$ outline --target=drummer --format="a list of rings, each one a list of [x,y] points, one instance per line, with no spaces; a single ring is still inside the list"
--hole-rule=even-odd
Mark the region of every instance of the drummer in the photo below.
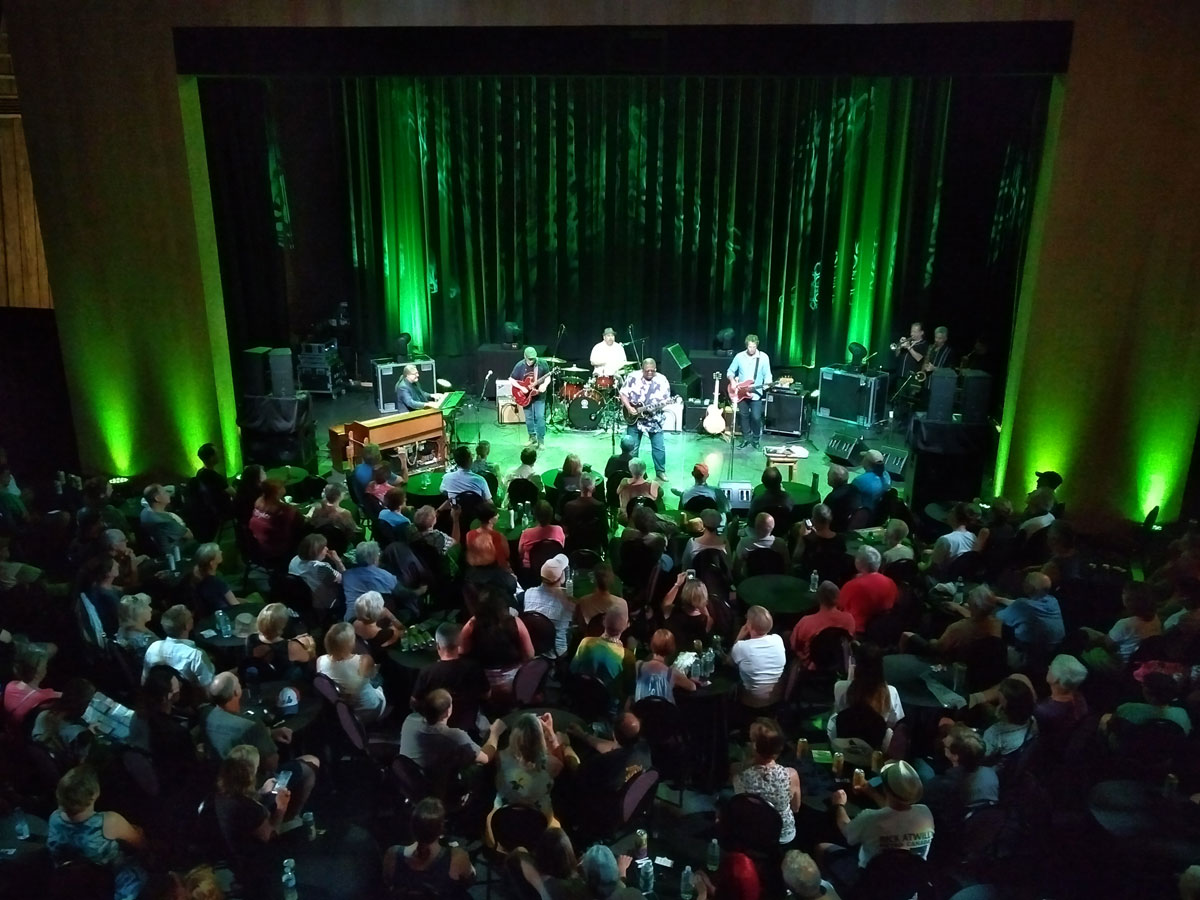
[[[615,331],[611,327],[604,329],[602,341],[595,344],[591,351],[589,361],[593,368],[593,375],[597,378],[604,378],[608,380],[608,386],[612,386],[613,380],[627,364],[628,360],[623,344],[615,341]]]

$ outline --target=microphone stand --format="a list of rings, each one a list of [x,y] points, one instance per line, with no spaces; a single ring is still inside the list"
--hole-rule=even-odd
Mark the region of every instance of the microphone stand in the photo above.
[[[555,379],[551,378],[547,383],[547,389],[543,392],[546,396],[546,411],[545,415],[547,427],[549,426],[552,416],[556,409],[556,394],[553,388]],[[565,332],[565,324],[560,324],[559,328],[557,332],[553,350],[550,355],[555,358],[558,358],[558,352],[562,336]],[[553,369],[554,364],[550,364],[550,368]]]
[[[466,404],[471,408],[475,421],[477,432],[476,444],[481,440],[481,422],[478,417],[477,413],[482,408],[485,398],[487,386],[494,373],[489,371],[482,384],[478,398],[474,397]]]

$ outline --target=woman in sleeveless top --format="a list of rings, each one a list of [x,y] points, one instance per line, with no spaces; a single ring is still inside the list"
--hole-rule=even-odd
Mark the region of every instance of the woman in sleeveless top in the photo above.
[[[674,693],[676,689],[688,691],[696,691],[696,683],[671,664],[676,652],[676,646],[673,634],[668,629],[658,629],[652,636],[650,644],[651,657],[637,664],[637,678],[635,688],[634,703],[647,696],[658,696],[675,703]]]
[[[777,723],[773,719],[759,718],[750,728],[751,754],[749,765],[735,776],[733,783],[735,793],[748,793],[758,795],[779,812],[782,822],[780,844],[790,844],[796,837],[794,813],[800,808],[801,791],[798,773],[794,769],[781,766],[776,761],[784,746],[784,736]]]
[[[476,873],[467,853],[459,848],[443,847],[440,842],[444,832],[445,810],[441,801],[435,798],[427,798],[416,805],[411,818],[411,832],[415,842],[408,845],[394,845],[386,851],[383,864],[384,882],[394,897],[439,897],[454,900],[468,897],[467,888],[474,882]]]
[[[81,859],[98,866],[110,868],[114,875],[114,900],[136,900],[147,879],[146,873],[137,864],[126,857],[119,841],[135,850],[143,848],[145,841],[141,829],[134,827],[117,812],[96,812],[95,805],[100,793],[96,775],[89,766],[78,766],[67,772],[58,783],[55,794],[60,807],[51,814],[48,825],[47,847],[55,864]]]
[[[659,489],[657,484],[646,479],[646,468],[645,463],[638,459],[634,459],[629,462],[630,478],[623,479],[618,487],[619,509],[620,513],[627,516],[630,502],[635,498],[645,496],[657,501],[659,494]]]
[[[483,667],[493,691],[509,692],[517,670],[521,664],[533,658],[534,650],[527,628],[521,620],[509,614],[506,595],[491,586],[481,589],[475,615],[465,624],[460,635],[461,653],[478,661]]]
[[[341,622],[331,627],[324,637],[326,653],[317,660],[317,672],[331,678],[337,685],[348,705],[353,708],[364,725],[380,719],[385,707],[385,699],[382,689],[373,685],[371,679],[376,669],[374,661],[369,654],[355,654],[356,636],[351,623]]]
[[[284,631],[289,620],[288,610],[282,603],[266,604],[256,618],[256,633],[250,634],[246,640],[247,665],[252,665],[259,670],[259,681],[288,680],[298,680],[302,675],[302,668],[315,657],[315,645],[311,636],[306,634],[290,639],[284,639]]]

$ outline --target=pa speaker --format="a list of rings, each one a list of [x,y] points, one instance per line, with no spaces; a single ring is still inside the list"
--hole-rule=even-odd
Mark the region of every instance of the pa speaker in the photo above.
[[[931,422],[939,422],[943,423],[953,421],[954,404],[957,385],[957,374],[955,370],[947,368],[938,368],[929,373],[929,394],[927,420]]]
[[[989,373],[979,370],[968,369],[961,372],[962,380],[962,394],[961,405],[962,421],[967,424],[984,424],[987,420],[990,401],[990,391],[991,377]]]
[[[245,350],[243,354],[242,381],[242,394],[253,396],[264,396],[270,393],[271,378],[269,361],[270,347],[257,347]]]
[[[296,385],[291,348],[276,348],[269,351],[269,362],[271,382],[271,394],[276,397],[293,397],[296,393]]]
[[[679,343],[662,347],[662,357],[658,364],[658,371],[665,375],[670,382],[682,382],[688,380],[692,375],[691,361]]]

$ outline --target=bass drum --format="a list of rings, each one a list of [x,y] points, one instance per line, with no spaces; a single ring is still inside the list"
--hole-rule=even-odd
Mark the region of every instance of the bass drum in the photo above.
[[[571,428],[579,430],[594,430],[598,428],[604,405],[604,399],[598,392],[589,389],[581,391],[571,400],[567,413],[568,423]]]

